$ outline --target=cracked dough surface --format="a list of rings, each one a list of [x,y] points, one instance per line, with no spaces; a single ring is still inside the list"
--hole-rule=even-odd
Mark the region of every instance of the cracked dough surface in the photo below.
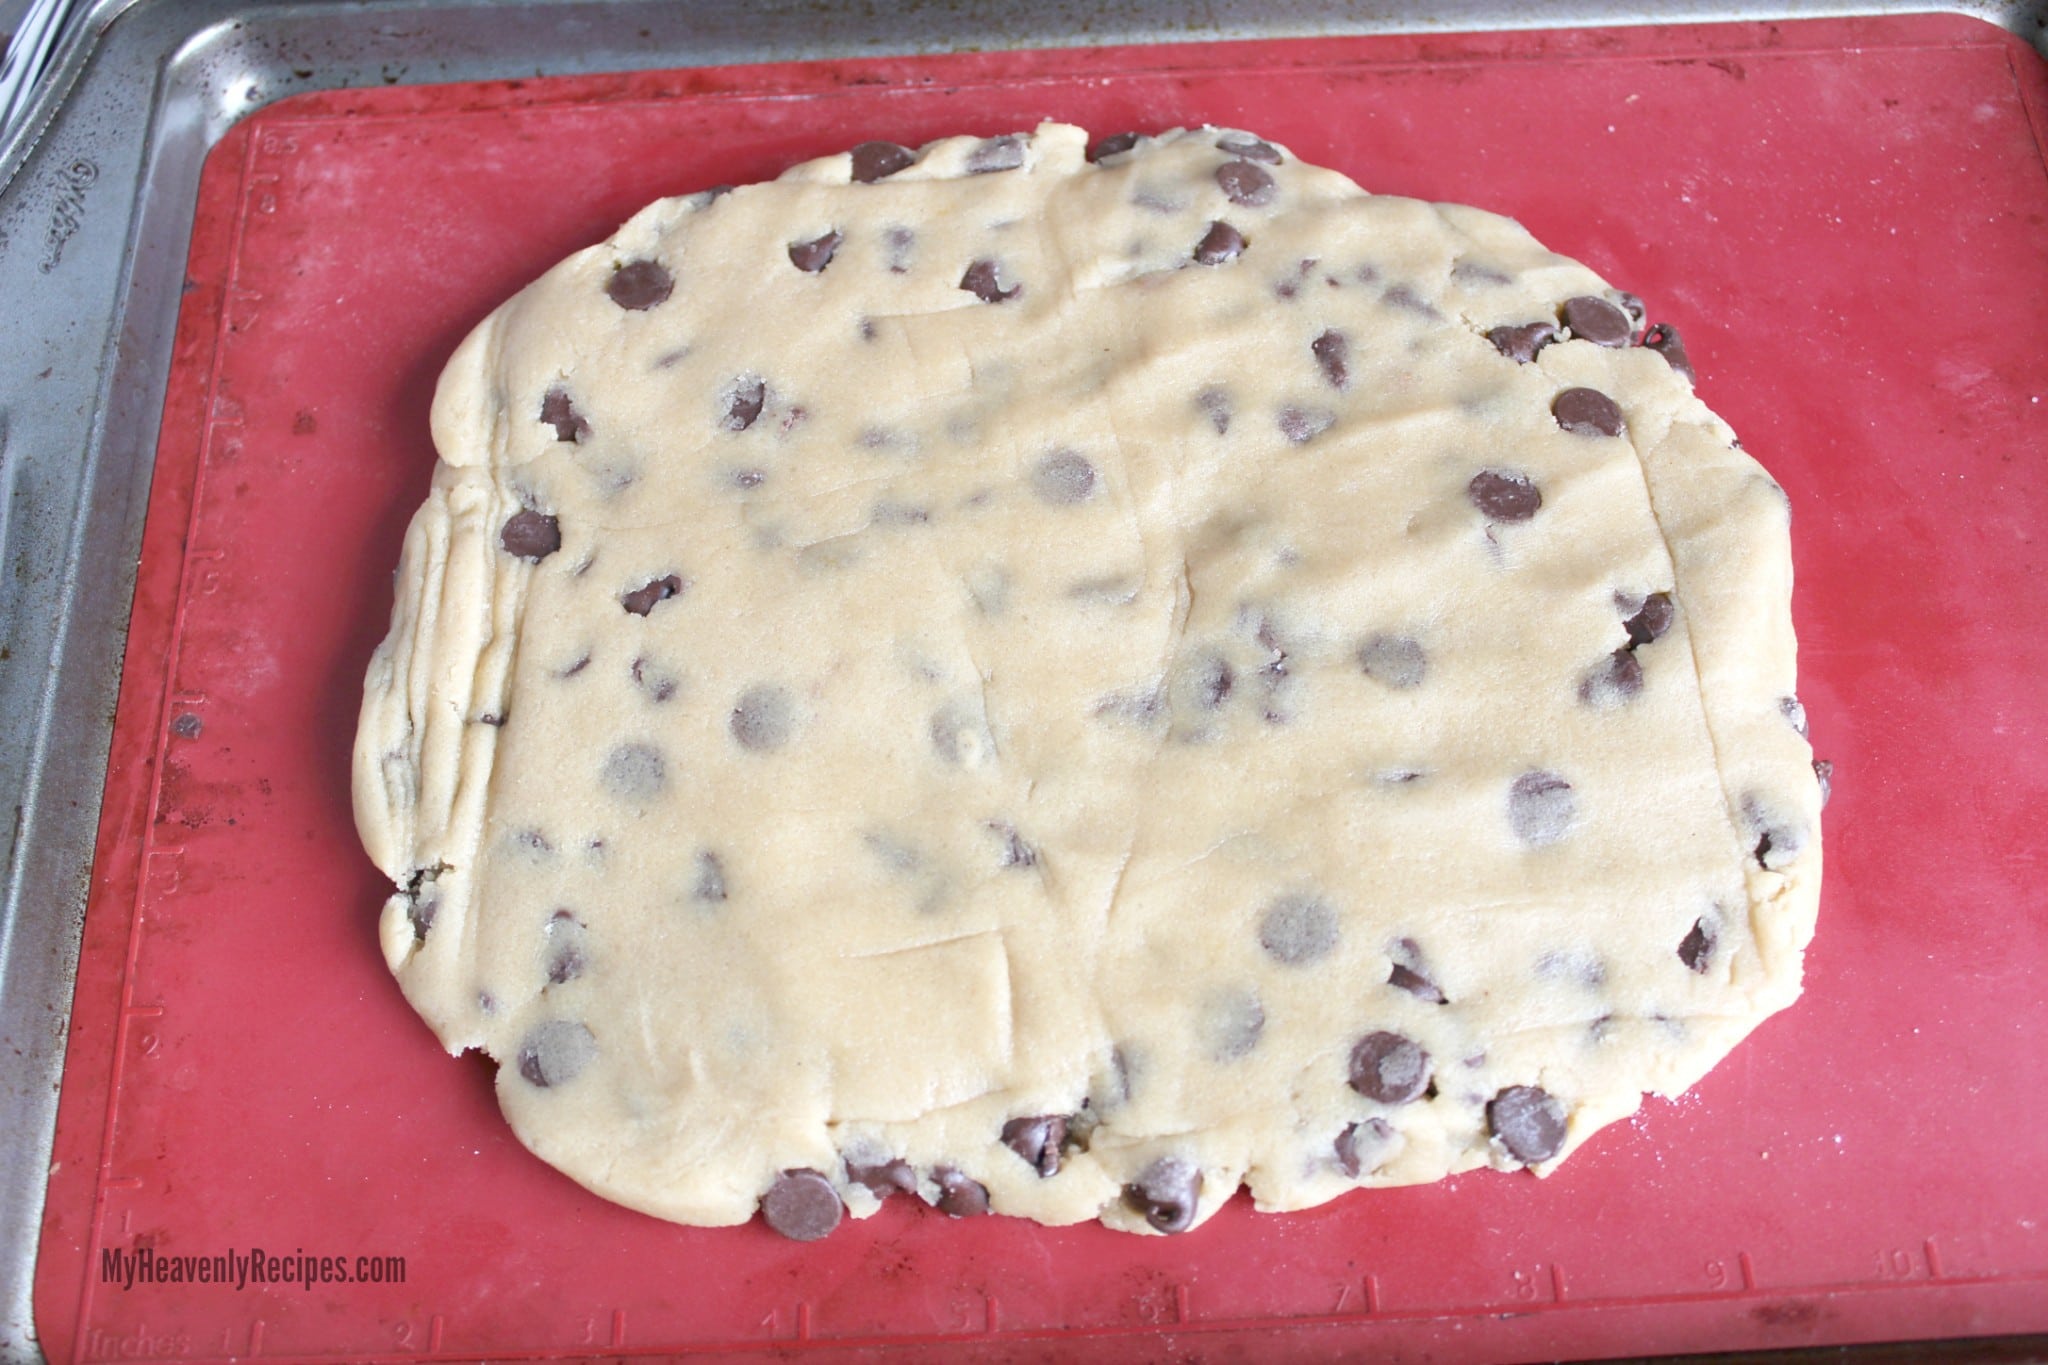
[[[381,942],[405,995],[450,1050],[487,1049],[506,1116],[531,1150],[603,1196],[687,1224],[737,1224],[777,1190],[771,1223],[804,1237],[881,1195],[909,1189],[946,1209],[1174,1232],[1206,1219],[1243,1183],[1268,1211],[1483,1166],[1547,1169],[1650,1092],[1680,1093],[1796,992],[1819,893],[1819,793],[1796,709],[1787,503],[1694,392],[1665,333],[1642,346],[1635,301],[1490,212],[1375,195],[1245,133],[1180,130],[1089,158],[1083,131],[1049,123],[1033,133],[822,157],[765,184],[656,203],[501,306],[453,355],[432,410],[439,465],[405,541],[391,631],[370,663],[356,755],[355,810],[366,849],[394,882]]]

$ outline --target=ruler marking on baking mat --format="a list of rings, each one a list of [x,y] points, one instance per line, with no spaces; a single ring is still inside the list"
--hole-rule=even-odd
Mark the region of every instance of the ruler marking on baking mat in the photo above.
[[[155,728],[154,769],[150,777],[141,838],[143,876],[139,877],[129,907],[129,918],[118,998],[123,1022],[134,1008],[133,991],[150,900],[176,893],[182,877],[183,848],[156,846],[156,815],[163,795],[164,757],[168,747],[166,709],[175,685],[192,559],[224,557],[221,552],[196,557],[190,550],[201,514],[205,460],[194,461],[194,483],[184,539],[186,549],[174,599],[171,635],[161,669],[161,698]],[[112,1178],[111,1167],[129,1058],[127,1047],[116,1047],[110,1062],[106,1111],[99,1138],[98,1168],[101,1187],[86,1236],[87,1266],[96,1266],[103,1244],[108,1191],[141,1187],[139,1178]],[[207,361],[207,397],[200,435],[200,450],[208,449],[217,422],[221,379],[231,333],[217,323]],[[230,289],[239,273],[245,227],[248,178],[253,168],[253,150],[244,150],[227,274]],[[90,1321],[97,1279],[87,1273],[81,1286],[77,1323],[81,1328]],[[155,873],[168,862],[170,874],[167,881]]]

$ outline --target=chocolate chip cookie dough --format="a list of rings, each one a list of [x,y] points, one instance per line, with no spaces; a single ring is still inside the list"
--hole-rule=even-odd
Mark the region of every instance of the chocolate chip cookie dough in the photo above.
[[[1268,1211],[1484,1166],[1547,1170],[1650,1092],[1680,1093],[1797,992],[1819,892],[1821,795],[1796,702],[1786,499],[1696,396],[1678,332],[1498,215],[1371,194],[1250,134],[1207,128],[1101,140],[1050,124],[1030,134],[863,146],[793,168],[775,182],[657,202],[502,305],[447,364],[432,413],[440,464],[404,543],[391,631],[369,665],[353,786],[362,839],[397,888],[381,914],[382,948],[407,997],[450,1050],[488,1050],[508,1120],[532,1151],[605,1197],[687,1224],[767,1223],[806,1240],[899,1194],[943,1209],[1174,1234],[1203,1222],[1241,1185]]]

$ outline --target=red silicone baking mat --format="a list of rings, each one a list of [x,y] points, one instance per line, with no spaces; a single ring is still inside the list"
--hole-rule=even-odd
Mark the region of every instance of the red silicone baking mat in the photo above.
[[[1997,29],[1958,17],[885,59],[303,96],[237,126],[207,163],[140,569],[85,937],[36,1294],[42,1340],[55,1360],[239,1354],[327,1360],[703,1352],[841,1359],[893,1345],[933,1359],[1293,1358],[1348,1351],[1447,1361],[2048,1330],[2048,1001],[2037,984],[2048,950],[2041,830],[2048,827],[2048,583],[2036,538],[2048,518],[2048,201],[2040,60]],[[601,1202],[521,1151],[496,1113],[485,1065],[443,1056],[384,972],[373,927],[383,888],[353,837],[347,774],[362,671],[387,622],[389,573],[432,464],[426,404],[450,348],[500,299],[655,196],[759,178],[859,140],[1022,128],[1050,116],[1108,131],[1210,121],[1251,127],[1376,189],[1495,208],[1639,294],[1684,331],[1704,392],[1792,497],[1804,692],[1819,751],[1836,762],[1823,912],[1806,994],[1693,1091],[1603,1133],[1550,1180],[1488,1172],[1268,1218],[1239,1201],[1192,1236],[1152,1240],[996,1218],[952,1222],[905,1200],[812,1246],[761,1229],[679,1229]],[[348,1280],[271,1286],[172,1281],[214,1255],[326,1256]],[[158,1280],[109,1279],[113,1254],[147,1249]]]

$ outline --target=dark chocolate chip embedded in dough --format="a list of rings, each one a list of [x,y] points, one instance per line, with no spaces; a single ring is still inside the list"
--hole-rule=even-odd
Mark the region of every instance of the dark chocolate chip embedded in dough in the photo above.
[[[1556,328],[1548,323],[1537,322],[1521,325],[1496,327],[1486,332],[1486,338],[1501,355],[1524,364],[1531,362],[1542,349],[1556,339]]]
[[[1231,201],[1243,206],[1257,207],[1271,203],[1276,196],[1277,188],[1273,177],[1258,165],[1246,160],[1233,160],[1218,167],[1214,174],[1217,184]]]
[[[551,917],[546,927],[548,943],[547,964],[547,978],[550,984],[560,985],[583,975],[587,967],[585,927],[568,909],[558,909]]]
[[[581,442],[592,432],[589,423],[577,411],[567,389],[558,386],[549,388],[544,395],[538,420],[554,427],[558,442]]]
[[[1807,738],[1809,733],[1807,716],[1803,704],[1797,696],[1787,696],[1780,699],[1778,705],[1781,713],[1796,732],[1803,738]]]
[[[438,900],[430,897],[421,897],[415,894],[408,906],[407,915],[413,931],[416,944],[423,944],[438,912]]]
[[[501,545],[508,554],[537,563],[557,551],[562,546],[558,518],[528,508],[513,514],[501,529]]]
[[[884,1163],[874,1164],[857,1164],[849,1161],[846,1166],[849,1179],[866,1187],[879,1199],[885,1199],[895,1192],[917,1193],[918,1180],[914,1169],[903,1159],[892,1159]]]
[[[893,273],[900,274],[907,273],[911,264],[917,235],[909,227],[895,226],[887,229],[883,238],[888,269]]]
[[[1042,1115],[1009,1120],[1001,1129],[1002,1142],[1035,1169],[1041,1179],[1056,1175],[1060,1168],[1063,1144],[1067,1137],[1068,1120],[1066,1116]]]
[[[548,1088],[566,1084],[576,1079],[597,1057],[597,1043],[591,1031],[581,1022],[554,1018],[537,1025],[526,1034],[517,1053],[517,1073],[530,1084],[538,1088]]]
[[[803,1168],[783,1171],[761,1199],[760,1207],[764,1221],[775,1231],[792,1240],[813,1241],[825,1237],[837,1227],[843,1215],[843,1204],[829,1179],[814,1169]]]
[[[1306,444],[1329,429],[1336,422],[1335,414],[1327,409],[1287,406],[1277,414],[1276,423],[1283,436],[1292,444]]]
[[[1665,634],[1675,619],[1676,611],[1671,595],[1667,592],[1657,592],[1648,595],[1624,622],[1630,649],[1654,642]],[[1617,604],[1626,608],[1627,604],[1618,595]]]
[[[1827,805],[1831,797],[1832,776],[1834,768],[1832,761],[1823,759],[1815,759],[1812,765],[1820,793],[1820,803],[1823,810]]]
[[[1555,1156],[1563,1147],[1566,1134],[1566,1117],[1560,1104],[1542,1088],[1533,1086],[1512,1086],[1501,1090],[1486,1106],[1489,1129],[1511,1156],[1525,1164],[1535,1164]]]
[[[989,1195],[985,1186],[949,1165],[934,1169],[933,1176],[940,1190],[936,1205],[941,1211],[954,1218],[983,1215],[990,1211]]]
[[[1311,351],[1326,382],[1338,390],[1348,389],[1351,379],[1349,368],[1349,339],[1343,332],[1330,328],[1320,334],[1311,344]]]
[[[1579,296],[1567,300],[1562,308],[1563,321],[1576,339],[1583,339],[1604,347],[1624,347],[1629,345],[1633,332],[1633,326],[1627,313],[1612,303],[1596,296]]]
[[[1518,523],[1530,520],[1542,506],[1542,495],[1538,488],[1526,475],[1514,470],[1487,469],[1474,476],[1466,486],[1467,500],[1493,522]]]
[[[626,800],[643,801],[659,793],[665,784],[665,760],[660,750],[644,742],[619,745],[608,754],[601,768],[600,781],[611,794]]]
[[[1040,501],[1056,506],[1077,504],[1088,499],[1096,490],[1098,478],[1095,468],[1087,458],[1072,450],[1058,450],[1041,458],[1033,469],[1031,477],[1032,490]]]
[[[892,142],[876,140],[865,142],[853,148],[850,154],[852,181],[860,183],[873,183],[893,175],[915,163],[916,155],[910,149]]]
[[[727,397],[725,411],[720,420],[720,425],[726,430],[735,432],[747,430],[759,418],[765,403],[765,383],[758,379],[750,382],[740,381]]]
[[[1140,137],[1136,132],[1123,132],[1105,136],[1094,143],[1086,152],[1086,160],[1092,163],[1097,163],[1107,157],[1128,151],[1135,147]]]
[[[661,704],[673,699],[680,687],[676,677],[644,657],[634,658],[630,668],[630,674],[633,681],[654,703]]]
[[[723,862],[717,854],[708,850],[698,852],[695,862],[697,875],[692,890],[692,899],[706,903],[717,903],[725,901],[728,895],[727,880]]]
[[[1744,797],[1743,814],[1745,822],[1758,840],[1752,854],[1763,868],[1775,871],[1784,868],[1800,856],[1806,843],[1806,833],[1803,827],[1785,818],[1754,794]]]
[[[998,865],[1005,868],[1030,868],[1036,865],[1038,858],[1036,850],[1023,839],[1015,827],[1005,822],[989,820],[984,827],[1000,841],[1001,847],[998,856]]]
[[[1390,287],[1381,296],[1382,302],[1391,307],[1429,319],[1437,319],[1440,315],[1436,309],[1409,286],[1402,284]]]
[[[657,604],[679,595],[687,588],[687,584],[678,574],[669,574],[651,580],[641,586],[622,595],[620,602],[626,613],[646,617]]]
[[[1507,814],[1512,831],[1523,843],[1536,847],[1554,844],[1564,837],[1576,817],[1577,805],[1571,784],[1556,773],[1533,769],[1518,776],[1510,786],[1507,803]]]
[[[1647,319],[1647,306],[1640,297],[1628,291],[1618,291],[1619,305],[1626,315],[1633,328],[1640,328]]]
[[[1578,690],[1578,699],[1582,704],[1603,709],[1626,703],[1642,691],[1644,683],[1641,663],[1628,648],[1617,650],[1582,676]]]
[[[605,286],[606,293],[617,306],[627,311],[644,311],[659,305],[671,296],[674,286],[673,277],[667,269],[656,260],[642,259],[621,264],[614,269]]]
[[[1359,1150],[1363,1142],[1376,1146],[1383,1145],[1391,1138],[1393,1130],[1382,1118],[1373,1117],[1350,1125],[1339,1133],[1332,1145],[1339,1166],[1347,1176],[1355,1178],[1361,1173],[1362,1165]]]
[[[1217,387],[1210,387],[1202,390],[1197,396],[1197,405],[1208,418],[1218,435],[1227,434],[1233,414],[1231,401],[1227,392]]]
[[[1392,965],[1387,983],[1429,1003],[1442,1004],[1447,1003],[1446,997],[1436,984],[1412,968],[1397,962]]]
[[[1247,244],[1241,232],[1229,223],[1215,219],[1194,249],[1193,258],[1198,264],[1216,265],[1239,257]]]
[[[1661,355],[1673,369],[1691,382],[1697,382],[1697,377],[1677,329],[1668,323],[1658,323],[1650,326],[1645,333],[1641,344]]]
[[[1200,1168],[1180,1158],[1164,1157],[1152,1162],[1140,1172],[1135,1180],[1124,1187],[1123,1198],[1126,1205],[1143,1216],[1154,1230],[1169,1234],[1184,1232],[1193,1225],[1198,1210],[1203,1178]]]
[[[1682,940],[1677,951],[1678,957],[1687,968],[1697,973],[1704,973],[1708,969],[1717,938],[1715,930],[1705,917],[1701,917]]]
[[[1325,958],[1335,947],[1339,937],[1339,921],[1335,909],[1325,901],[1311,895],[1291,894],[1275,899],[1260,917],[1258,932],[1259,944],[1273,960],[1288,966],[1302,966]]]
[[[1552,403],[1553,416],[1563,430],[1580,435],[1615,437],[1623,432],[1625,424],[1620,407],[1611,398],[1597,390],[1584,387],[1573,387],[1560,392]]]
[[[792,736],[795,720],[793,699],[784,688],[771,684],[758,684],[741,693],[731,713],[730,728],[735,740],[744,748],[758,753],[782,748]]]
[[[1264,1009],[1257,996],[1241,987],[1215,990],[1201,1001],[1196,1022],[1198,1038],[1211,1060],[1228,1063],[1248,1055],[1260,1042],[1265,1024]]]
[[[1004,289],[1000,281],[1000,268],[997,262],[989,259],[977,259],[968,266],[962,276],[958,288],[973,294],[984,303],[998,304],[1009,301],[1021,294],[1023,287],[1020,283]]]
[[[831,263],[844,238],[837,230],[831,230],[816,238],[801,242],[794,242],[788,245],[789,259],[796,268],[806,273],[820,273]]]
[[[1349,1058],[1349,1084],[1354,1091],[1368,1099],[1391,1105],[1407,1104],[1424,1096],[1430,1084],[1430,1058],[1420,1045],[1403,1035],[1388,1031],[1376,1031],[1363,1036],[1354,1047]]]
[[[1398,690],[1414,689],[1423,682],[1427,672],[1427,656],[1420,643],[1411,637],[1388,633],[1378,633],[1367,639],[1357,650],[1357,661],[1364,674],[1388,687]]]
[[[1277,165],[1281,163],[1282,157],[1278,150],[1262,140],[1243,135],[1228,134],[1218,139],[1216,147],[1228,155],[1248,161]]]
[[[966,169],[969,174],[983,174],[1015,169],[1023,166],[1025,157],[1023,139],[1018,134],[1008,134],[987,139],[978,144],[969,152],[966,162]]]

